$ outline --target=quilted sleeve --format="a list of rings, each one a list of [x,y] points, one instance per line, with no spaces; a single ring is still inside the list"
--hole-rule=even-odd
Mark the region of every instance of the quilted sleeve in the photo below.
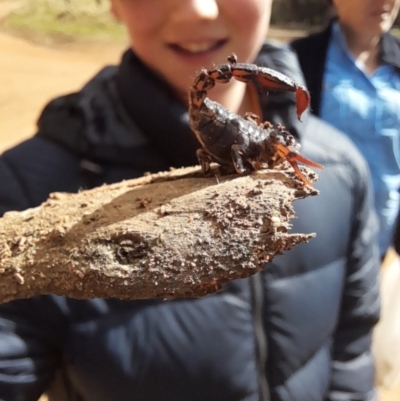
[[[59,327],[58,322],[60,314],[46,296],[36,299],[22,300],[0,305],[0,401],[36,401],[46,388],[52,378],[60,356],[59,347],[54,343],[62,337],[62,333],[55,334],[55,327]],[[32,206],[27,190],[24,186],[23,180],[18,176],[18,172],[12,168],[6,157],[0,156],[0,216],[10,210],[23,210]]]
[[[19,181],[17,176],[10,166],[3,157],[0,157],[0,217],[7,211],[14,210],[23,210],[29,207],[29,203],[27,195],[24,190],[22,182]]]
[[[45,296],[26,300],[20,300],[0,305],[0,401],[37,401],[52,380],[57,367],[61,362],[61,346],[65,331],[65,325],[61,324],[62,315],[50,297]]]
[[[374,365],[371,349],[372,330],[379,317],[379,270],[380,262],[377,241],[377,219],[372,207],[372,192],[366,167],[358,178],[359,189],[354,206],[354,221],[352,229],[352,240],[349,251],[346,280],[342,300],[341,313],[332,348],[333,357],[331,389],[327,399],[331,401],[371,401],[376,400]]]
[[[394,233],[393,244],[394,247],[397,253],[400,255],[400,210],[399,213],[395,227]]]

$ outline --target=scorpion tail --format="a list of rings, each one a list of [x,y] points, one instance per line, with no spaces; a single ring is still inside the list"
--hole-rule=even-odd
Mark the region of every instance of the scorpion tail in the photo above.
[[[301,121],[301,116],[305,110],[306,110],[310,103],[310,95],[306,88],[299,84],[296,88],[295,95],[296,93],[297,114],[298,119]]]

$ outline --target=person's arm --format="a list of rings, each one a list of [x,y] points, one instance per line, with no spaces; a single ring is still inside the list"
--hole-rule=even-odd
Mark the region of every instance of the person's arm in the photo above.
[[[0,305],[0,400],[5,401],[37,401],[46,390],[51,382],[61,359],[61,344],[65,331],[60,312],[57,305],[52,301],[51,297],[39,297],[34,299],[13,301],[7,304]]]
[[[62,338],[62,326],[60,310],[50,297],[40,297],[35,299],[15,301],[0,305],[0,401],[36,401],[46,389],[53,376],[55,368],[59,361],[60,349],[58,343]],[[31,206],[27,192],[20,177],[5,157],[0,157],[0,216],[11,210],[23,210]]]
[[[0,218],[6,212],[12,210],[24,210],[30,206],[25,192],[21,181],[19,181],[18,176],[12,168],[4,157],[0,157]]]
[[[395,225],[393,240],[393,246],[397,253],[398,254],[400,255],[400,211],[399,211],[396,224]]]
[[[349,251],[347,274],[344,285],[340,318],[332,346],[333,361],[332,366],[331,386],[327,401],[368,401],[376,400],[374,365],[371,349],[372,330],[379,317],[379,268],[380,264],[377,240],[377,220],[372,205],[372,192],[366,165],[357,180],[360,190],[355,197],[354,214],[354,222],[352,230],[352,241]]]

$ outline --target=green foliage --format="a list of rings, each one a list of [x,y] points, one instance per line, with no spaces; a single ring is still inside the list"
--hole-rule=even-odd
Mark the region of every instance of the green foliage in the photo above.
[[[330,7],[326,0],[274,0],[271,21],[273,25],[286,26],[319,27],[325,24],[328,20]]]
[[[113,19],[109,11],[109,4],[108,0],[26,0],[23,6],[10,14],[7,17],[3,22],[3,27],[9,31],[17,33],[34,41],[49,43],[64,43],[79,40],[112,40],[125,38],[125,31],[122,25]]]
[[[273,8],[271,21],[273,25],[289,27],[291,26],[307,28],[311,30],[320,28],[326,24],[333,12],[332,8],[327,0],[274,0],[273,4]],[[399,15],[394,25],[396,27],[400,27],[400,15]]]

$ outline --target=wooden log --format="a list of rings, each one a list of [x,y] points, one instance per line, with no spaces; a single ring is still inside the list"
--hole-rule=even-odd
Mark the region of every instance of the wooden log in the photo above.
[[[200,296],[218,291],[224,283],[234,279],[247,277],[259,271],[275,256],[299,243],[307,242],[315,234],[309,233],[289,234],[290,221],[294,216],[292,201],[318,193],[315,189],[304,186],[290,171],[264,170],[245,176],[202,177],[198,166],[148,176],[73,194],[54,193],[39,207],[20,212],[7,212],[0,222],[0,302],[46,294],[64,295],[85,300],[94,297],[129,299],[168,298]],[[316,179],[315,174],[307,169],[303,172],[312,181]]]

